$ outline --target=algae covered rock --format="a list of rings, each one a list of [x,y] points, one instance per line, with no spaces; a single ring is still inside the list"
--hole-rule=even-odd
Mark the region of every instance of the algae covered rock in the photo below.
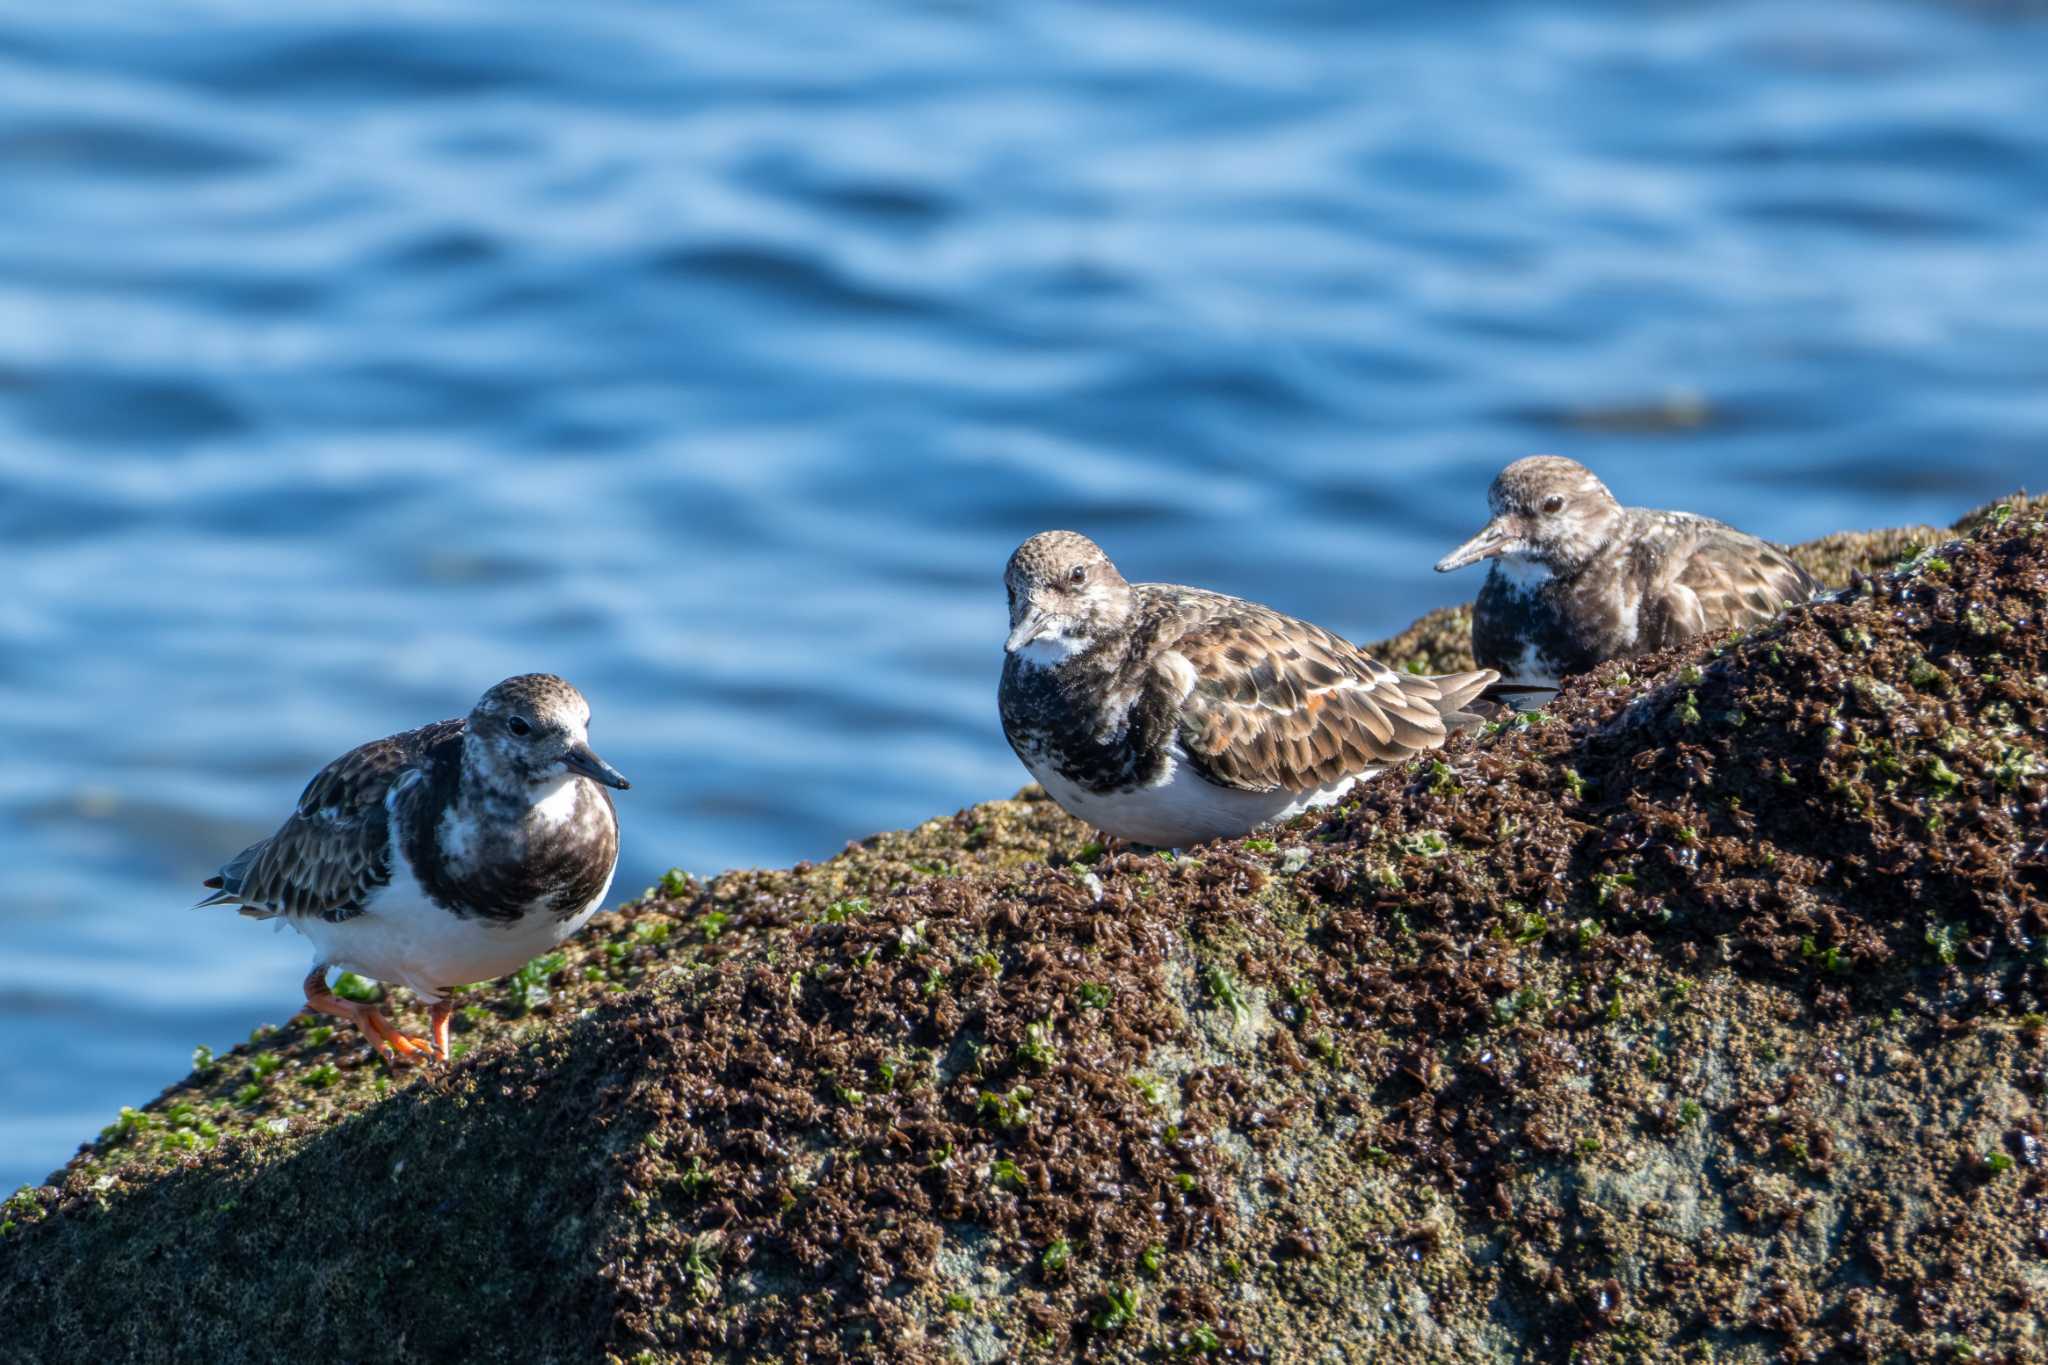
[[[2048,1272],[2041,1108],[2048,1065],[2048,635],[2048,537],[2037,508],[2015,501],[1944,546],[1933,535],[1821,547],[1852,592],[1746,636],[1596,670],[1551,707],[1386,775],[1326,817],[1179,855],[1112,853],[1034,792],[869,840],[818,866],[666,881],[580,942],[467,999],[468,1053],[443,1073],[390,1075],[349,1039],[306,1017],[203,1065],[0,1214],[0,1358],[31,1360],[991,1360],[1022,1359],[1513,1360],[2040,1359]],[[1459,628],[1442,618],[1390,653],[1456,668]]]

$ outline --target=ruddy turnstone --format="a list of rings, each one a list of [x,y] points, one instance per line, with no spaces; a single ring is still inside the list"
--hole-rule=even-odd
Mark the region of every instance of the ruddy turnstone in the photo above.
[[[1596,475],[1570,459],[1538,455],[1510,463],[1488,489],[1492,518],[1480,532],[1436,564],[1441,573],[1485,559],[1494,560],[1473,610],[1474,661],[1500,672],[1503,680],[1487,694],[1519,709],[1533,709],[1553,697],[1561,680],[1606,660],[1664,648],[1707,634],[1760,623],[1819,594],[1823,586],[1777,547],[1720,522],[1690,513],[1622,507]]]
[[[1436,677],[1397,673],[1326,630],[1241,599],[1183,586],[1127,582],[1097,545],[1073,531],[1034,535],[1015,551],[1005,571],[1011,626],[998,698],[1005,732],[1018,756],[1060,806],[1108,834],[1143,845],[1174,847],[1235,835],[1338,800],[1353,784],[1409,757],[1440,747],[1452,731],[1475,720],[1458,709],[1497,676],[1488,670]]]
[[[449,719],[360,746],[327,765],[306,787],[295,810],[274,835],[244,850],[204,885],[217,890],[199,905],[233,904],[251,918],[280,918],[314,943],[316,961],[302,984],[308,1008],[352,1021],[385,1058],[424,1051],[448,1059],[449,988],[505,975],[572,936],[602,904],[614,876],[618,845],[616,816],[606,789],[630,785],[588,745],[589,705],[575,687],[552,674],[508,678],[485,693],[466,718]],[[431,1040],[401,1034],[375,1006],[338,998],[325,985],[329,967],[407,986],[430,1007]]]

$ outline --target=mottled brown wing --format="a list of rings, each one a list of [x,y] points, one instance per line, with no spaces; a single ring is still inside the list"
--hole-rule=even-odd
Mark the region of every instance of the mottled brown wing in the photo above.
[[[1717,523],[1709,523],[1665,591],[1664,610],[1655,614],[1662,623],[1661,637],[1650,644],[1660,649],[1706,635],[1763,624],[1789,607],[1811,600],[1823,586],[1785,554],[1768,543]]]
[[[410,770],[419,768],[434,748],[460,734],[464,722],[458,718],[365,744],[330,763],[308,783],[292,816],[270,837],[246,849],[205,884],[219,889],[200,905],[234,904],[252,917],[315,916],[337,921],[361,913],[369,893],[389,881],[393,852],[385,795]]]
[[[1307,791],[1441,747],[1451,729],[1468,720],[1459,709],[1499,675],[1490,670],[1436,677],[1399,673],[1379,663],[1340,637],[1313,625],[1245,604],[1245,609],[1194,628],[1161,658],[1159,668],[1170,686],[1185,686],[1178,737],[1202,776],[1223,786],[1252,791]]]

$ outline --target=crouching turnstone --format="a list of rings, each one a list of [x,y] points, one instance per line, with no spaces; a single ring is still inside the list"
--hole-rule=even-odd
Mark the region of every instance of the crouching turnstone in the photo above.
[[[601,905],[614,876],[618,845],[616,816],[605,787],[625,789],[629,783],[588,744],[589,705],[573,686],[552,674],[508,678],[486,692],[466,718],[449,719],[360,746],[331,763],[309,782],[294,812],[272,836],[247,848],[204,885],[217,890],[199,905],[233,904],[251,918],[280,918],[314,943],[316,962],[302,984],[308,1008],[352,1021],[385,1058],[424,1051],[448,1059],[449,988],[505,975],[572,936]],[[400,1033],[374,1005],[337,998],[325,984],[330,966],[406,986],[430,1006],[431,1041]]]
[[[1436,563],[1446,573],[1485,558],[1494,560],[1474,608],[1472,637],[1475,662],[1500,672],[1504,680],[1487,694],[1520,709],[1533,709],[1554,697],[1561,680],[1610,659],[1648,652],[1730,629],[1758,624],[1822,592],[1822,585],[1775,546],[1715,520],[1689,513],[1622,507],[1598,477],[1571,459],[1536,455],[1509,464],[1488,489],[1492,518],[1478,534]]]
[[[1076,532],[1050,531],[1030,538],[1011,556],[1006,572],[1011,627],[998,699],[1006,736],[1020,758],[1059,806],[1110,835],[1148,846],[1174,847],[1236,835],[1337,800],[1356,782],[1444,743],[1449,733],[1475,720],[1458,709],[1497,677],[1490,670],[1428,678],[1394,671],[1328,631],[1248,601],[1184,586],[1128,583],[1099,547]]]

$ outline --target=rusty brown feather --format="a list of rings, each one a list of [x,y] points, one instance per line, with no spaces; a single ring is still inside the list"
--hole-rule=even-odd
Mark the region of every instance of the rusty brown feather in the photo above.
[[[1185,660],[1195,677],[1180,706],[1180,736],[1190,758],[1210,781],[1247,791],[1311,790],[1439,748],[1452,730],[1469,719],[1460,709],[1496,677],[1488,670],[1434,677],[1396,672],[1331,632],[1256,604],[1185,589],[1171,589],[1191,608],[1197,596],[1216,602],[1218,614],[1174,641],[1161,669],[1174,672],[1173,655]]]

